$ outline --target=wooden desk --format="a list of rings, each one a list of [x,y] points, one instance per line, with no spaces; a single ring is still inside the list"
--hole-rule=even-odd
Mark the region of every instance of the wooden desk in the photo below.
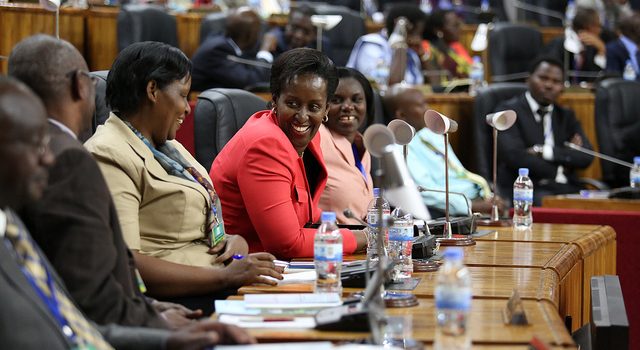
[[[554,196],[547,196],[543,197],[542,206],[544,207],[589,210],[604,210],[627,211],[640,211],[640,200],[622,199],[606,199],[582,198],[575,195],[558,195]]]
[[[557,274],[541,269],[514,267],[485,267],[469,266],[473,288],[473,297],[480,299],[509,299],[514,288],[518,289],[522,298],[534,300],[547,300],[557,307],[559,303],[558,279]],[[308,293],[313,292],[313,282],[306,283],[286,284],[278,286],[254,285],[241,287],[238,291],[238,295],[269,293]],[[437,272],[416,272],[413,276],[421,279],[418,285],[413,291],[401,291],[413,294],[420,298],[433,298]],[[344,288],[342,293],[346,296],[362,289]]]
[[[472,310],[469,322],[469,333],[474,344],[519,345],[528,344],[534,335],[553,345],[564,346],[573,346],[574,344],[555,308],[550,302],[542,301],[524,300],[523,303],[530,325],[526,326],[508,326],[503,324],[501,312],[505,304],[505,300],[479,299],[473,299]],[[335,332],[311,330],[302,330],[252,329],[248,331],[261,342],[319,340],[342,341],[365,339],[370,334],[359,332]],[[435,307],[432,299],[419,299],[419,305],[411,308],[387,309],[386,314],[392,316],[407,316],[411,317],[412,326],[411,337],[415,339],[429,344],[434,342],[435,334]]]

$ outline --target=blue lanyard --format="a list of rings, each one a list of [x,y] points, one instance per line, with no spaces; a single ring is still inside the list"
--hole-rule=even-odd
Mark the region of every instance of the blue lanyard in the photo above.
[[[21,264],[20,268],[25,276],[28,280],[39,296],[46,305],[57,322],[62,332],[72,343],[76,343],[76,337],[72,329],[66,319],[62,314],[60,310],[59,302],[55,296],[54,283],[50,273],[44,264],[42,266],[46,273],[47,281],[47,285],[51,294],[48,297],[45,293],[38,285],[31,272],[27,269],[25,265]],[[12,242],[11,244],[6,238],[4,241],[8,249],[18,255],[14,248]],[[23,257],[18,257],[24,259],[31,259],[27,256]],[[22,239],[30,239],[27,237],[22,237]]]
[[[355,163],[356,166],[359,170],[363,177],[364,177],[365,181],[367,180],[366,172],[360,158],[359,153],[355,144],[352,144],[352,150],[354,155]]]

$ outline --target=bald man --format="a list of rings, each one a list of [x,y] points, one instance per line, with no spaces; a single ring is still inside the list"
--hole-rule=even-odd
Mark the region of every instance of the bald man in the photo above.
[[[428,189],[445,190],[444,151],[444,145],[443,136],[434,133],[427,129],[424,120],[424,114],[428,109],[426,100],[423,92],[405,85],[394,85],[387,93],[384,101],[387,109],[393,118],[403,120],[413,126],[417,132],[416,135],[408,146],[407,166],[410,173],[417,184]],[[455,195],[450,195],[450,214],[460,216],[467,215],[469,204],[474,212],[491,213],[491,199],[492,194],[485,179],[466,170],[449,144],[448,152],[449,164],[449,191],[464,193],[471,202],[466,204],[463,197]],[[423,199],[433,216],[444,215],[445,203],[445,195],[441,193],[429,192],[421,192]],[[502,207],[501,199],[498,204]]]
[[[265,43],[265,47],[255,54],[260,36],[262,22],[258,15],[248,7],[241,7],[230,13],[226,22],[225,34],[207,38],[197,50],[193,56],[192,91],[202,91],[212,88],[237,88],[242,89],[248,86],[268,82],[270,73],[270,64],[273,60],[273,56],[269,51],[271,43]],[[239,62],[239,59],[246,59],[254,62],[246,63]]]
[[[15,46],[9,58],[9,75],[21,80],[36,92],[44,103],[48,117],[48,128],[51,138],[50,147],[57,160],[50,170],[48,185],[40,201],[29,204],[22,210],[21,215],[32,234],[65,282],[71,295],[86,315],[98,324],[116,323],[123,325],[158,328],[179,327],[192,321],[185,316],[198,317],[202,315],[171,304],[158,303],[145,297],[140,290],[136,276],[135,263],[123,239],[118,219],[109,190],[96,162],[77,139],[78,134],[90,126],[95,107],[95,91],[94,80],[89,74],[86,62],[74,46],[67,42],[47,35],[37,35],[23,40]]]

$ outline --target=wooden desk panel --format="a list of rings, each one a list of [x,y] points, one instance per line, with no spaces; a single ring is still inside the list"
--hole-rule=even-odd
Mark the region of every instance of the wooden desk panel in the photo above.
[[[476,344],[502,344],[507,345],[528,344],[534,335],[551,344],[572,346],[575,345],[553,305],[545,301],[524,300],[523,303],[530,325],[526,326],[508,326],[503,324],[501,312],[505,304],[505,300],[473,299],[472,310],[469,322],[469,330],[472,341]],[[337,332],[310,330],[300,330],[252,329],[248,331],[261,342],[284,341],[322,340],[341,341],[365,339],[369,333],[355,332]],[[387,309],[386,313],[391,316],[410,316],[412,321],[412,338],[427,343],[433,343],[435,336],[435,308],[432,299],[420,299],[418,306],[410,308]]]
[[[87,49],[85,56],[91,71],[106,70],[110,69],[118,53],[117,34],[117,17],[119,12],[119,8],[113,8],[105,7],[103,8],[97,7],[89,10],[87,14]]]
[[[43,9],[37,4],[9,4],[0,6],[0,56],[8,56],[15,45],[20,41],[29,36],[39,33],[55,35],[55,13]],[[59,30],[60,38],[68,41],[76,47],[81,53],[85,52],[85,33],[84,16],[85,10],[68,8],[60,10],[59,23]],[[6,60],[0,60],[0,73],[6,74],[8,65]]]
[[[556,254],[564,244],[558,243],[549,243],[541,244],[526,242],[477,241],[476,246],[465,247],[465,256],[464,263],[468,266],[492,266],[515,267],[530,267],[543,268]]]
[[[468,268],[471,274],[474,298],[483,299],[509,299],[514,288],[518,289],[522,298],[534,300],[547,300],[557,307],[559,303],[559,279],[557,273],[547,273],[544,269],[508,267],[483,267],[469,266]],[[279,286],[255,285],[241,287],[238,291],[238,295],[269,293],[308,293],[313,292],[313,283],[284,284]],[[401,291],[413,294],[420,298],[433,298],[437,272],[419,272],[412,275],[421,279],[417,287],[411,291]],[[354,288],[343,288],[344,296],[362,290]]]
[[[589,210],[604,210],[627,211],[640,211],[640,200],[624,199],[605,199],[583,198],[571,195],[558,195],[554,196],[547,196],[543,197],[542,204],[543,207]]]

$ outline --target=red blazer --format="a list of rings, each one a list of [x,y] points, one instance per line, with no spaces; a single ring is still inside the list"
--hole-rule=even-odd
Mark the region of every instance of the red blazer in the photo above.
[[[313,249],[315,229],[302,228],[309,222],[318,222],[321,214],[318,204],[327,180],[327,173],[320,147],[320,134],[316,134],[306,151],[311,153],[318,161],[321,168],[315,191],[309,196],[309,187],[303,162],[287,137],[277,124],[276,116],[270,111],[260,111],[253,115],[226,145],[213,162],[210,173],[215,189],[221,200],[225,229],[228,234],[239,234],[247,240],[250,252],[267,251],[280,258],[313,257]],[[350,230],[341,230],[343,237],[343,250],[345,254],[353,253],[356,248],[356,239]]]

